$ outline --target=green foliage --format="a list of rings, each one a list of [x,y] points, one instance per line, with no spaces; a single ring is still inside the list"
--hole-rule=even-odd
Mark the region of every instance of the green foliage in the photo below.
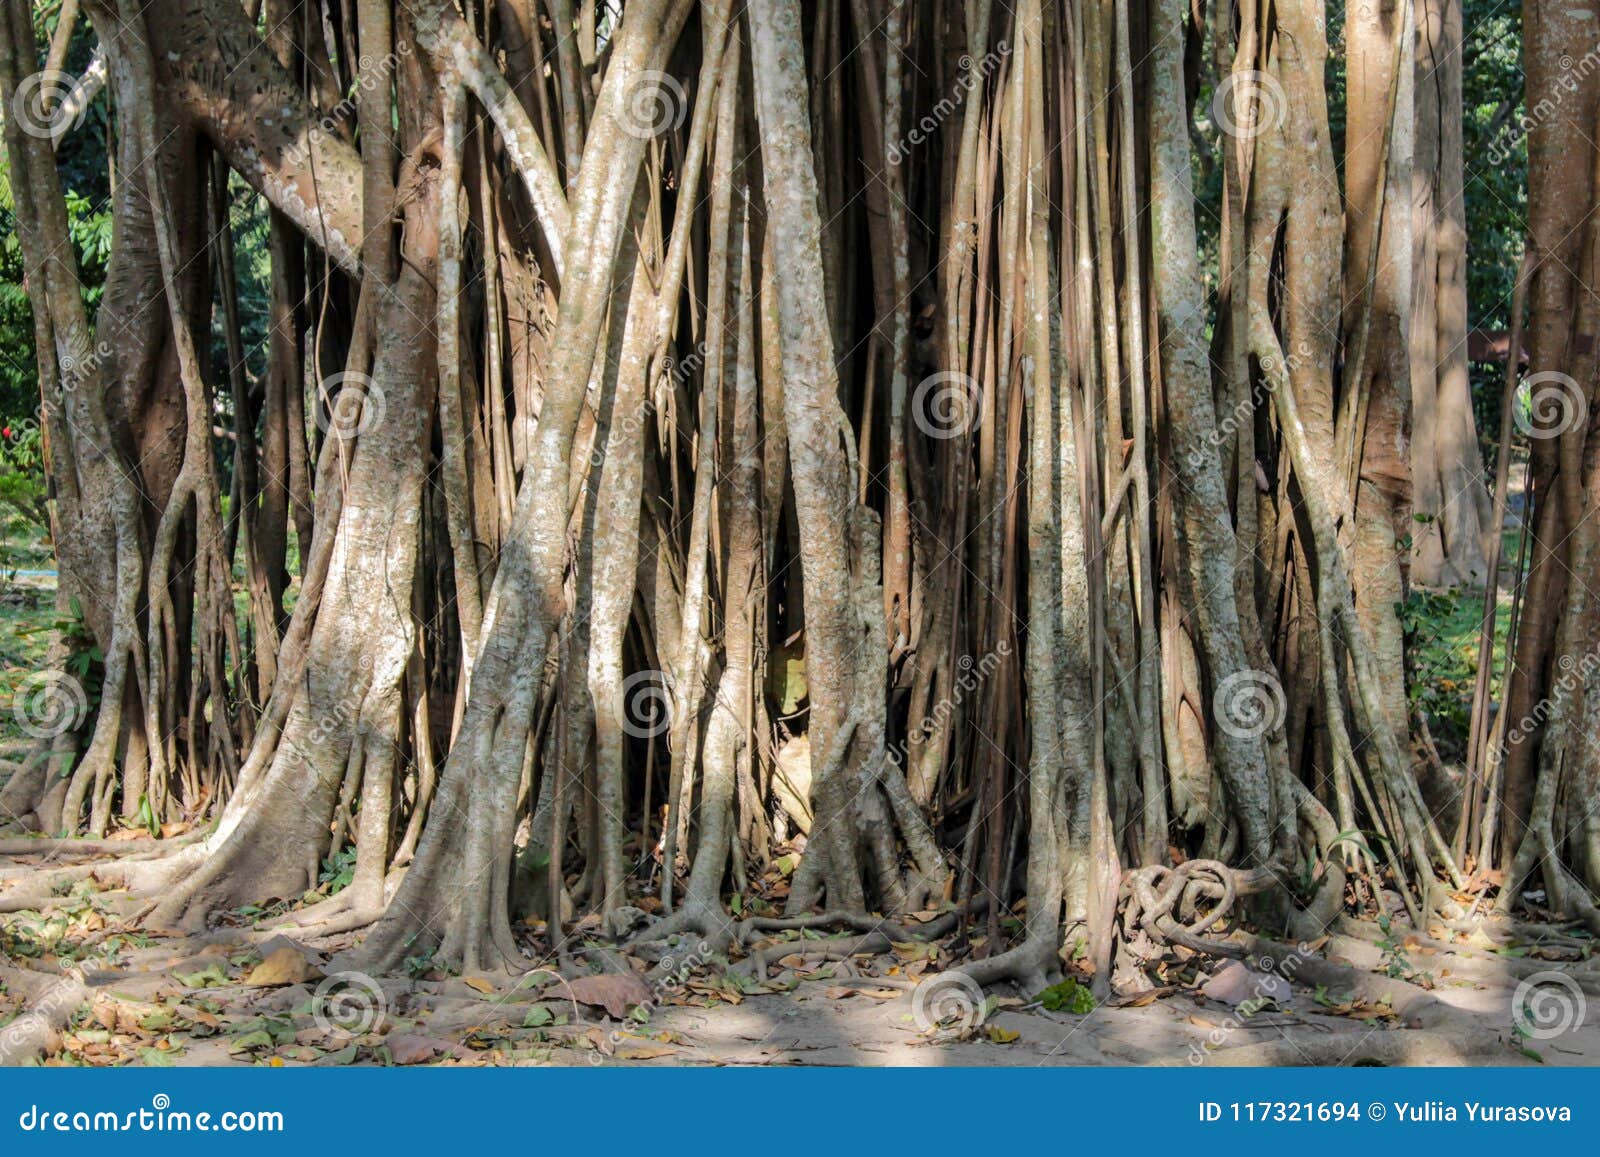
[[[1376,920],[1381,933],[1376,945],[1382,954],[1382,961],[1385,975],[1391,978],[1409,980],[1419,983],[1426,987],[1432,987],[1432,976],[1416,970],[1407,952],[1404,936],[1393,928],[1390,916],[1385,913],[1378,916]]]
[[[1521,7],[1485,0],[1464,0],[1464,41],[1462,47],[1464,206],[1468,244],[1468,320],[1471,327],[1493,330],[1508,329],[1510,304],[1526,231],[1527,141],[1522,127],[1524,82],[1521,55]],[[1221,134],[1210,109],[1218,81],[1209,20],[1200,53],[1201,74],[1193,110],[1197,239],[1203,270],[1214,293],[1222,208]],[[1328,53],[1325,76],[1332,150],[1342,184],[1346,118],[1345,1],[1329,0],[1326,11]],[[1479,433],[1493,438],[1499,427],[1500,374],[1493,367],[1473,367],[1473,392]]]
[[[1447,761],[1464,756],[1472,695],[1478,667],[1479,636],[1483,606],[1481,591],[1429,591],[1412,589],[1398,609],[1405,640],[1408,697],[1413,709],[1424,713],[1441,754]],[[1495,618],[1494,657],[1495,670],[1503,670],[1506,639],[1510,624],[1509,596],[1497,602]],[[1515,558],[1519,547],[1518,531],[1506,531],[1502,545],[1504,558]]]
[[[1524,84],[1521,48],[1521,6],[1493,4],[1486,0],[1464,0],[1465,38],[1462,57],[1463,79],[1465,181],[1464,192],[1469,250],[1468,281],[1469,323],[1477,328],[1508,328],[1511,298],[1526,229],[1527,141],[1521,126]]]
[[[67,670],[83,684],[93,703],[97,701],[100,681],[98,668],[103,664],[104,655],[85,622],[81,602],[75,597],[70,600],[68,617],[55,620],[52,627],[70,648],[66,663]]]
[[[1096,1002],[1089,988],[1081,984],[1075,978],[1069,978],[1044,990],[1035,999],[1045,1010],[1065,1012],[1077,1015],[1086,1015],[1096,1009]]]
[[[319,891],[325,889],[327,895],[331,896],[346,888],[353,882],[356,858],[356,847],[352,844],[344,847],[323,861],[319,881]]]

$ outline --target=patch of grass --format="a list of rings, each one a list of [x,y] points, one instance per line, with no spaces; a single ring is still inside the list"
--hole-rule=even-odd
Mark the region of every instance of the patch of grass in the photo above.
[[[53,583],[48,587],[8,580],[0,591],[0,705],[10,708],[24,679],[43,668],[55,617]],[[12,711],[0,709],[0,739],[21,739],[25,737]]]
[[[1413,707],[1424,712],[1441,756],[1448,761],[1464,758],[1472,696],[1478,668],[1479,634],[1483,605],[1483,591],[1455,588],[1444,591],[1413,589],[1399,611],[1406,637],[1408,697]],[[1505,645],[1510,624],[1510,570],[1517,556],[1519,531],[1512,529],[1505,532],[1502,551],[1504,562],[1501,592],[1495,610],[1493,661],[1497,676],[1505,670]]]

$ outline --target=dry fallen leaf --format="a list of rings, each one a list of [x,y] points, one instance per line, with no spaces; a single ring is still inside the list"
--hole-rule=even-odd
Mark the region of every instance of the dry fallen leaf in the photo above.
[[[838,986],[827,988],[825,995],[829,999],[841,999],[858,995],[865,996],[880,1000],[888,1000],[895,999],[902,995],[901,990],[889,988],[862,988]]]
[[[403,1034],[387,1038],[385,1042],[395,1065],[412,1065],[426,1062],[447,1051],[449,1046],[440,1041],[414,1034]]]
[[[293,948],[285,946],[276,950],[253,969],[242,983],[249,986],[279,986],[295,984],[321,977],[322,973]]]
[[[628,1006],[650,1002],[654,995],[650,987],[632,973],[613,973],[580,977],[570,982],[570,993],[575,1000],[586,1005],[603,1007],[610,1016],[620,1019],[626,1015]]]
[[[615,1055],[618,1059],[635,1060],[647,1060],[676,1055],[677,1050],[670,1047],[654,1045],[642,1045],[638,1046],[624,1045],[618,1048]]]
[[[483,978],[477,977],[465,977],[462,982],[476,991],[487,995],[495,993],[495,986],[489,981]]]

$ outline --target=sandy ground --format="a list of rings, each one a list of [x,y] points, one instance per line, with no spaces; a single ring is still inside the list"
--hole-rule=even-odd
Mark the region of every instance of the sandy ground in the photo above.
[[[418,960],[409,977],[374,979],[345,966],[350,939],[302,942],[247,922],[195,937],[122,927],[136,907],[123,895],[80,885],[55,911],[0,914],[0,1055],[0,1061],[74,1065],[261,1065],[438,1064],[919,1066],[1301,1064],[1586,1064],[1600,1062],[1600,977],[1576,933],[1557,934],[1564,946],[1488,949],[1482,936],[1440,947],[1410,938],[1399,958],[1356,936],[1339,936],[1318,947],[1318,956],[1349,964],[1377,982],[1359,1001],[1335,985],[1292,985],[1240,965],[1196,958],[1165,961],[1161,988],[1112,1000],[1081,1014],[1046,1010],[1029,994],[998,990],[976,995],[943,969],[964,951],[959,942],[846,960],[827,960],[798,938],[764,981],[732,975],[728,960],[687,956],[689,967],[667,972],[611,955],[634,970],[611,993],[578,979],[588,967],[581,958],[521,976],[445,976]],[[1430,990],[1449,1020],[1410,1028],[1383,993],[1392,969]],[[26,1024],[50,1020],[48,1040],[31,1054],[18,1048]],[[23,865],[0,858],[0,901]]]

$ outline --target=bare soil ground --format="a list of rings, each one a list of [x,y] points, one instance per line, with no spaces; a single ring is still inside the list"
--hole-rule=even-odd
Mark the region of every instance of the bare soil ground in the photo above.
[[[902,944],[885,954],[832,960],[809,933],[787,932],[766,978],[749,975],[749,956],[702,956],[692,943],[675,948],[676,960],[649,962],[618,954],[593,927],[566,958],[517,976],[446,976],[415,958],[407,976],[374,979],[345,966],[352,936],[296,941],[293,927],[265,928],[248,913],[199,937],[137,927],[138,906],[125,895],[81,879],[44,911],[5,911],[7,890],[59,858],[13,854],[0,860],[0,1062],[58,1065],[839,1065],[1584,1064],[1600,1062],[1599,1017],[1587,1016],[1589,999],[1600,1000],[1600,978],[1583,935],[1560,926],[1484,922],[1444,940],[1354,926],[1314,946],[1316,960],[1341,962],[1352,984],[1292,983],[1241,963],[1174,954],[1140,972],[1148,989],[1087,1008],[1087,989],[1041,1003],[1030,993],[977,993],[946,969],[970,953],[976,934],[929,944]]]

